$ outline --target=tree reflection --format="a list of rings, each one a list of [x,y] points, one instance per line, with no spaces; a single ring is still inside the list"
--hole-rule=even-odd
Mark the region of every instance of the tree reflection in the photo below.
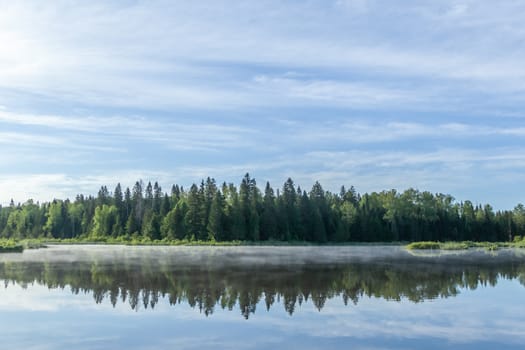
[[[382,261],[374,263],[358,261],[341,264],[329,264],[271,265],[257,264],[217,266],[185,266],[155,259],[146,259],[132,263],[118,259],[101,262],[95,259],[89,262],[0,262],[0,277],[8,288],[10,283],[16,283],[24,287],[36,283],[55,289],[69,287],[74,294],[91,293],[96,304],[108,300],[114,306],[118,303],[128,303],[132,309],[153,309],[162,298],[166,298],[171,305],[186,303],[207,316],[212,314],[216,308],[231,310],[238,309],[245,319],[257,311],[257,306],[264,305],[268,311],[276,304],[282,305],[291,316],[301,304],[309,301],[321,312],[327,300],[338,297],[343,299],[345,305],[352,303],[357,304],[362,297],[376,297],[394,301],[405,299],[416,302],[437,298],[455,297],[463,288],[475,289],[479,286],[495,286],[499,278],[516,279],[525,286],[525,264],[517,260],[489,261],[478,263],[441,263],[433,259],[412,257],[404,260]]]

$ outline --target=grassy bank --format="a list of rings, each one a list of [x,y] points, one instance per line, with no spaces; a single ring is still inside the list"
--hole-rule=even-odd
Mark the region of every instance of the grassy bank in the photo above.
[[[213,241],[191,240],[157,240],[143,239],[107,238],[91,238],[57,239],[49,239],[49,238],[17,240],[11,239],[0,239],[0,253],[13,252],[22,252],[26,249],[33,249],[46,248],[48,244],[63,244],[82,245],[93,244],[108,245],[153,246],[234,246],[245,245],[245,242],[237,241],[221,242]]]
[[[279,241],[275,240],[261,241],[242,241],[238,240],[230,241],[200,240],[191,239],[173,240],[166,239],[158,240],[153,240],[146,238],[140,238],[118,237],[119,238],[106,237],[98,238],[89,237],[85,238],[63,239],[41,239],[42,244],[95,244],[118,245],[128,245],[135,246],[139,245],[166,246],[350,246],[348,245],[357,246],[394,245],[398,246],[406,244],[406,242],[379,242],[375,243],[355,242],[335,242],[319,243],[303,241]]]
[[[24,246],[19,242],[12,240],[1,239],[0,242],[0,253],[8,253],[21,252],[24,250]]]
[[[487,250],[497,250],[501,248],[525,248],[525,238],[518,237],[512,242],[475,242],[471,241],[453,242],[423,241],[408,244],[405,242],[375,242],[371,243],[355,242],[345,242],[339,243],[335,242],[319,243],[300,241],[238,241],[240,240],[230,241],[200,240],[191,239],[175,240],[164,239],[162,240],[153,240],[143,237],[124,236],[116,238],[108,237],[89,237],[62,239],[43,238],[18,240],[10,239],[0,239],[0,253],[7,252],[21,252],[25,249],[33,249],[44,248],[49,244],[69,244],[78,245],[89,244],[112,245],[147,246],[365,246],[392,245],[403,246],[410,250],[467,250],[473,248],[483,248]]]
[[[445,250],[466,250],[472,248],[483,248],[487,250],[493,251],[502,248],[525,248],[525,240],[520,237],[512,242],[474,242],[470,241],[454,242],[445,242],[429,241],[413,242],[405,246],[410,250],[432,250],[436,249]]]
[[[276,240],[260,241],[242,241],[238,240],[230,241],[200,240],[192,239],[172,240],[168,239],[156,240],[152,240],[148,238],[137,236],[105,237],[96,237],[91,236],[87,237],[71,238],[65,239],[43,238],[24,240],[18,242],[27,248],[34,248],[45,247],[46,244],[79,244],[124,245],[136,246],[140,245],[163,246],[370,246],[385,245],[402,246],[408,242],[333,242],[319,243],[295,240],[293,241],[280,241]]]
[[[219,241],[189,240],[152,240],[147,238],[127,237],[120,237],[116,238],[110,237],[87,237],[83,238],[57,239],[44,238],[31,241],[35,244],[39,243],[43,245],[50,244],[90,244],[113,245],[124,245],[137,246],[141,245],[162,246],[232,246],[241,245],[244,243],[240,241],[217,242]]]

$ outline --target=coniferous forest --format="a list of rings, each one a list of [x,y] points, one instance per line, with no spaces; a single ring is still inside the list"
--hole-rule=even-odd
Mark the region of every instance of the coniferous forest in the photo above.
[[[137,181],[133,187],[123,189],[119,183],[112,192],[105,186],[101,187],[96,197],[79,195],[73,200],[54,200],[48,203],[36,203],[31,200],[19,205],[12,202],[8,207],[0,207],[0,233],[2,238],[55,238],[59,239],[76,238],[94,239],[107,238],[162,240],[269,241],[344,242],[432,241],[508,241],[525,234],[525,207],[519,203],[513,210],[496,211],[489,205],[474,205],[471,201],[457,202],[452,196],[411,189],[401,192],[394,190],[360,194],[353,188],[342,187],[339,193],[326,192],[318,181],[308,192],[289,179],[277,190],[268,183],[260,189],[253,178],[246,174],[238,187],[231,183],[217,184],[214,179],[208,178],[186,189],[175,184],[167,193],[159,185]]]

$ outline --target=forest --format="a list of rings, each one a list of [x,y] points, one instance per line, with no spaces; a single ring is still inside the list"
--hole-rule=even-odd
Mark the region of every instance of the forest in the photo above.
[[[411,189],[400,192],[393,190],[360,194],[352,186],[347,189],[343,186],[338,193],[326,192],[318,181],[307,192],[288,178],[280,189],[275,189],[267,182],[262,190],[258,187],[255,179],[246,174],[238,187],[231,183],[219,184],[211,177],[187,189],[175,184],[167,193],[156,183],[137,181],[132,188],[123,189],[119,183],[112,192],[103,185],[96,196],[77,195],[75,199],[56,200],[37,204],[33,200],[0,208],[0,237],[12,239],[38,238],[67,239],[89,239],[118,238],[124,240],[178,241],[176,240],[225,242],[232,241],[262,242],[269,241],[330,243],[335,242],[460,241],[511,241],[525,234],[525,207],[520,203],[512,210],[496,211],[489,205],[474,204],[470,201],[457,202],[451,195]]]

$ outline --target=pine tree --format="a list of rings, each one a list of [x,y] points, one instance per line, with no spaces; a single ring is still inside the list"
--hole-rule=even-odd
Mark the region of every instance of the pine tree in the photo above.
[[[152,240],[159,240],[161,237],[161,223],[160,216],[153,211],[152,210],[148,210],[145,215],[142,228],[143,236],[148,238]]]
[[[197,239],[206,239],[207,233],[203,226],[203,222],[206,222],[203,218],[203,211],[202,209],[203,205],[202,194],[197,185],[193,184],[190,189],[188,193],[187,199],[187,203],[188,209],[185,215],[185,220],[186,226],[190,234]]]
[[[163,199],[162,197],[162,201],[160,211],[160,216],[162,217],[166,216],[169,211],[171,210],[171,206],[170,199],[167,193],[165,193]]]
[[[313,222],[312,223],[313,216],[313,212],[311,203],[309,198],[306,192],[304,191],[301,196],[299,200],[299,209],[298,207],[299,215],[299,220],[298,239],[301,240],[312,241],[316,240]]]
[[[160,214],[162,197],[162,188],[157,184],[159,183],[155,182],[153,188],[153,200],[152,207],[153,211],[157,214]]]
[[[228,190],[230,197],[229,209],[229,213],[231,229],[231,233],[229,236],[229,240],[246,240],[247,232],[246,221],[241,203],[239,199],[239,195],[236,188],[233,184],[230,184]]]
[[[137,216],[134,211],[133,209],[126,222],[125,230],[128,235],[138,235],[140,230],[140,226],[137,220]]]
[[[263,200],[263,204],[260,227],[260,240],[276,239],[278,238],[278,234],[276,206],[276,201],[274,191],[271,186],[269,182],[267,182],[265,188],[265,192]]]
[[[187,231],[185,223],[185,218],[187,211],[187,206],[185,200],[180,200],[174,208],[166,215],[162,221],[161,230],[161,237],[171,239],[169,240],[177,239],[181,240],[182,239],[187,238]]]
[[[241,183],[239,194],[241,211],[245,224],[246,231],[245,234],[246,238],[253,241],[259,240],[259,216],[258,209],[260,196],[257,188],[255,179],[251,179],[247,172]]]
[[[316,181],[312,188],[310,192],[310,200],[312,204],[313,218],[313,223],[312,223],[314,230],[313,232],[314,240],[320,242],[326,242],[329,237],[327,230],[329,226],[330,219],[330,214],[327,203],[324,190],[323,189],[319,182]],[[332,235],[329,235],[332,241],[335,231],[331,231]]]
[[[221,193],[218,191],[216,191],[213,196],[209,215],[207,228],[208,232],[208,239],[213,240],[223,240],[224,208],[224,200]]]
[[[125,224],[127,218],[126,213],[126,208],[125,208],[123,195],[120,183],[118,183],[114,191],[113,201],[118,211],[119,218],[118,227],[118,233],[123,232]]]
[[[282,203],[285,216],[286,215],[287,225],[287,229],[286,236],[283,238],[286,240],[298,240],[298,234],[299,218],[297,204],[297,196],[294,183],[292,179],[289,177],[283,186],[282,199]]]
[[[142,226],[142,222],[144,214],[145,206],[143,194],[143,185],[142,181],[138,181],[134,184],[132,195],[133,213],[135,217],[131,222],[134,222],[136,226],[132,227],[136,229],[132,232],[127,231],[130,233],[136,232],[140,233],[140,227]]]
[[[171,191],[171,202],[172,208],[174,208],[181,198],[181,191],[178,185],[173,185]]]
[[[144,200],[145,210],[152,210],[153,208],[153,188],[151,182],[148,182],[148,183],[145,190],[144,196]]]
[[[129,216],[131,212],[133,207],[133,203],[131,197],[131,192],[129,188],[130,187],[127,187],[124,196],[124,215],[122,219],[123,222],[127,222],[128,216]]]

